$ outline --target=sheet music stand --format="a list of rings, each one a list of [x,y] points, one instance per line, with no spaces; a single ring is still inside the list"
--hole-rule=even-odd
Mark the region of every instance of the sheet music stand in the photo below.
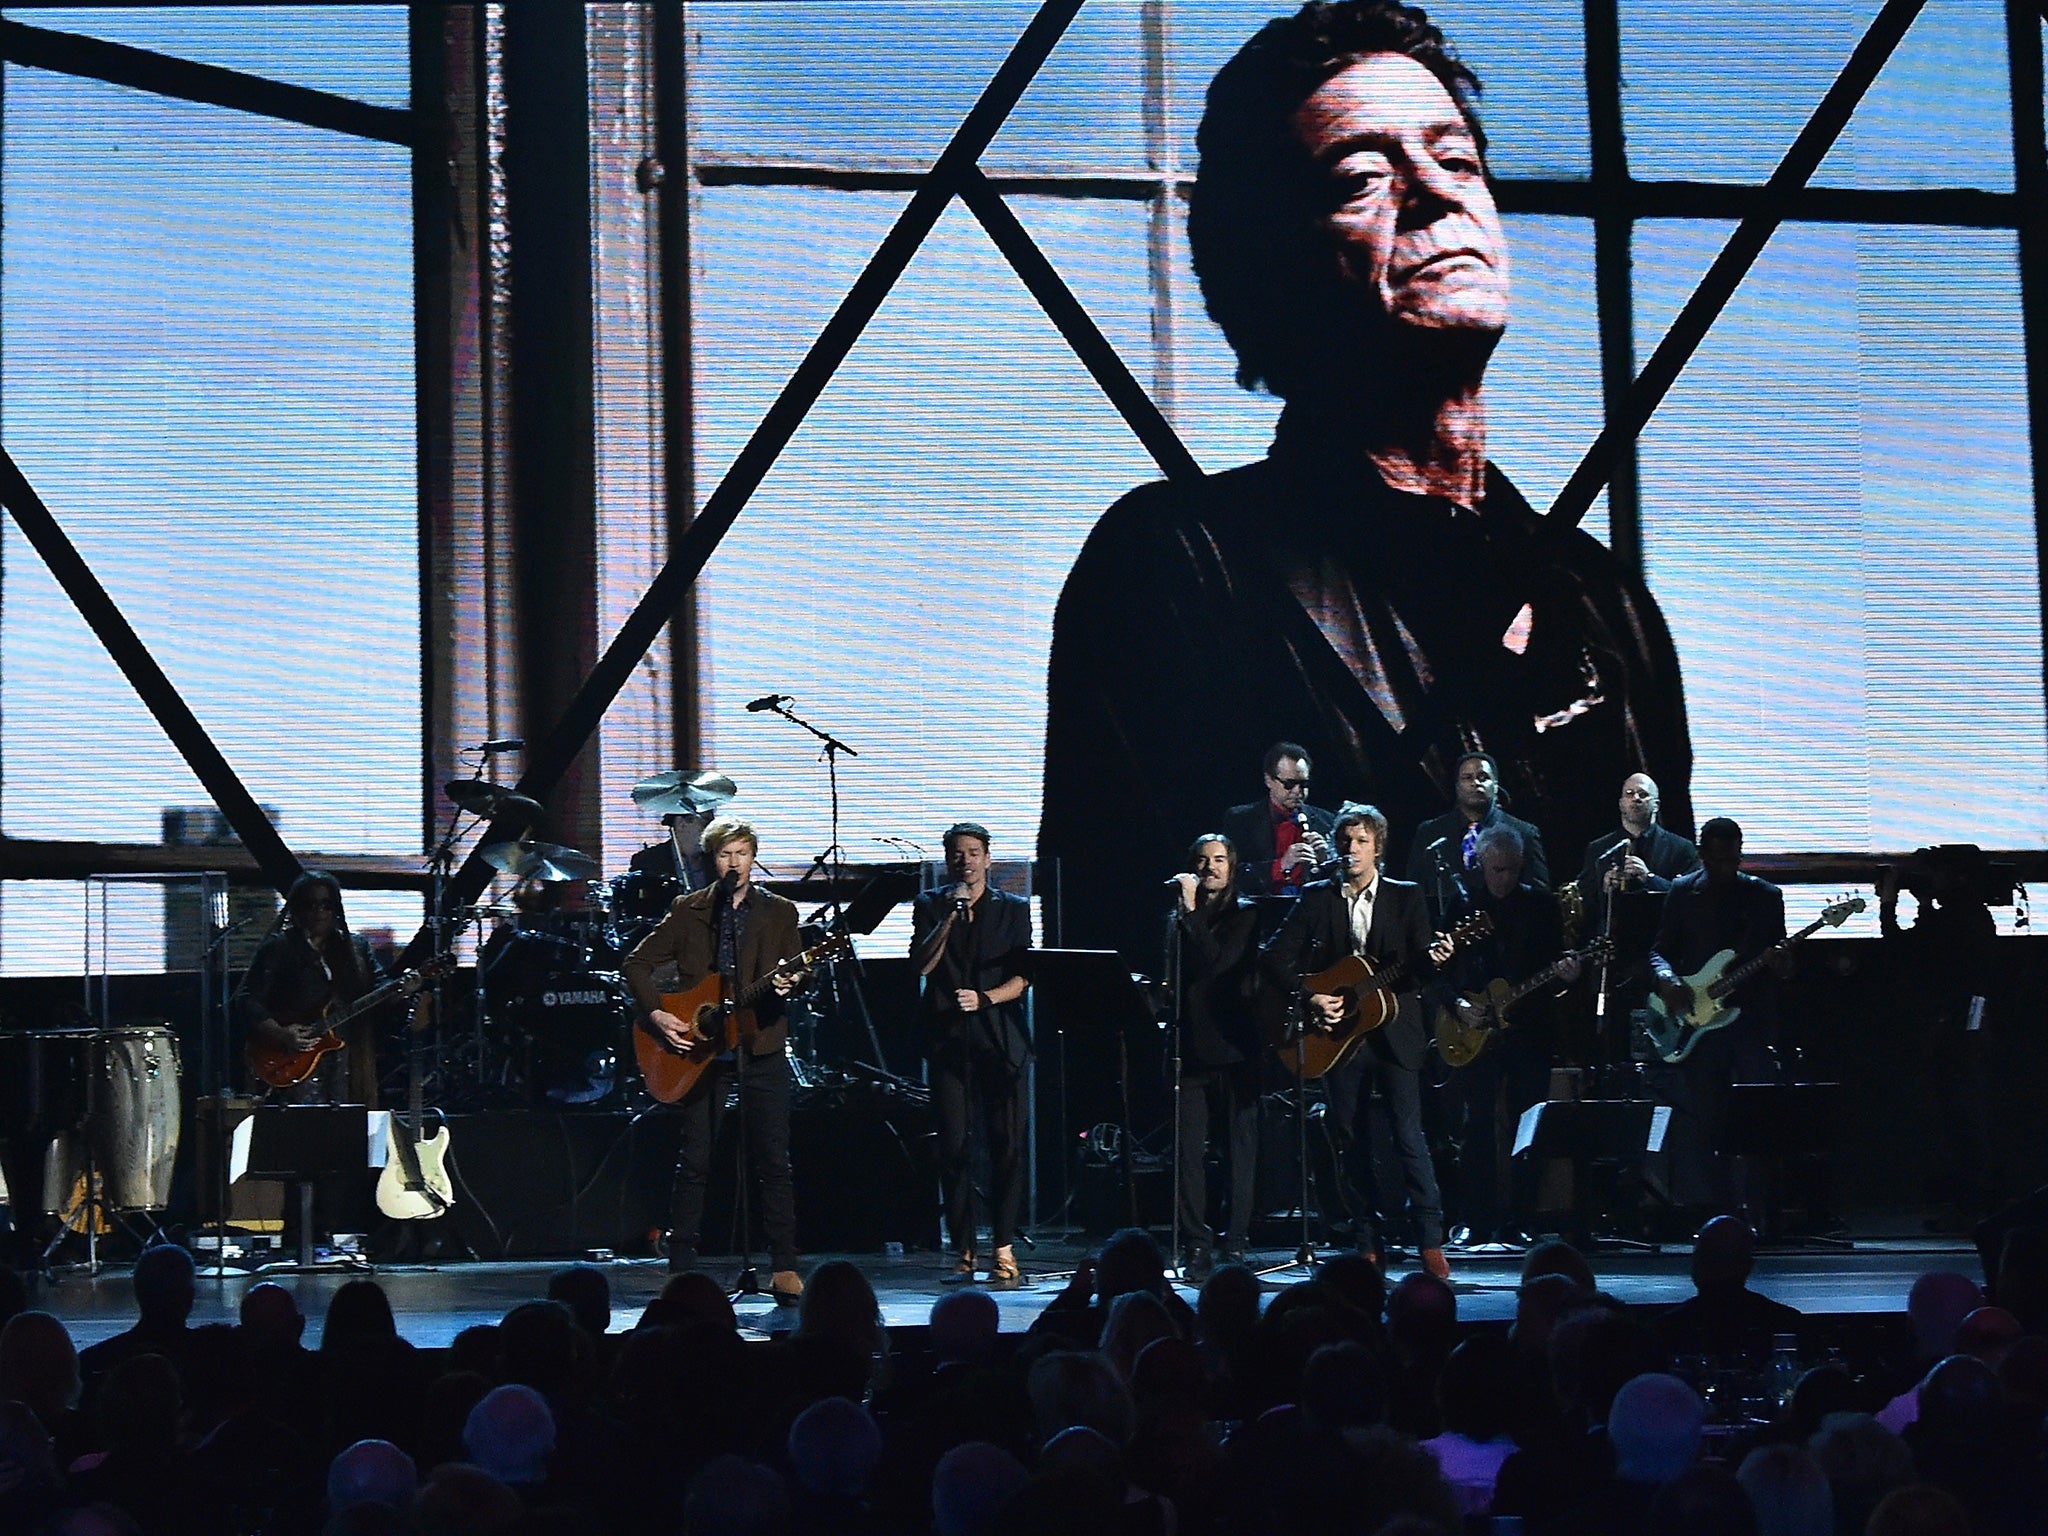
[[[1529,1107],[1520,1120],[1512,1156],[1558,1157],[1574,1164],[1573,1215],[1581,1236],[1591,1240],[1599,1215],[1610,1214],[1630,1169],[1639,1170],[1643,1155],[1661,1150],[1671,1117],[1671,1107],[1634,1099],[1545,1100]],[[1600,1242],[1655,1252],[1658,1245],[1604,1234]]]
[[[313,1182],[323,1175],[376,1165],[371,1155],[371,1113],[365,1105],[263,1105],[233,1129],[233,1177],[286,1183],[296,1190],[299,1219],[299,1251],[296,1265],[265,1265],[265,1271],[325,1269],[313,1257]],[[367,1261],[355,1256],[335,1261],[343,1267],[369,1269]]]
[[[1068,1186],[1063,1192],[1062,1210],[1071,1200],[1071,1177],[1067,1175],[1068,1150],[1065,1033],[1063,1021],[1068,1012],[1087,1019],[1092,1028],[1108,1027],[1115,1031],[1120,1101],[1123,1124],[1120,1161],[1130,1225],[1140,1225],[1134,1166],[1129,1041],[1132,1029],[1155,1029],[1160,1021],[1152,999],[1134,978],[1123,955],[1115,950],[1035,949],[1021,956],[1021,969],[1041,1003],[1052,1002],[1059,1076],[1059,1141],[1062,1172]]]

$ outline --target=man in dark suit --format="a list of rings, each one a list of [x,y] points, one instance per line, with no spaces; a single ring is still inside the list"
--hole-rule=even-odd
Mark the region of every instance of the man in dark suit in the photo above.
[[[1224,1128],[1230,1175],[1227,1234],[1221,1248],[1224,1262],[1244,1262],[1253,1200],[1259,1095],[1260,1041],[1255,1010],[1258,910],[1236,890],[1238,853],[1228,837],[1205,833],[1190,849],[1191,870],[1175,877],[1176,896],[1168,934],[1166,974],[1177,979],[1180,1029],[1177,1158],[1180,1228],[1189,1245],[1188,1277],[1199,1281],[1212,1269],[1216,1256],[1215,1233],[1207,1218],[1206,1160],[1212,1111]]]
[[[1414,835],[1406,870],[1407,880],[1423,887],[1433,915],[1438,918],[1462,899],[1461,877],[1478,867],[1478,835],[1492,826],[1506,826],[1518,834],[1523,850],[1522,881],[1540,891],[1549,887],[1549,872],[1540,832],[1536,827],[1499,809],[1499,769],[1491,754],[1471,751],[1458,758],[1455,769],[1455,804],[1452,810],[1422,823]]]
[[[794,976],[778,976],[753,1009],[759,1028],[753,1038],[713,1062],[678,1104],[683,1128],[671,1200],[670,1269],[694,1269],[714,1147],[732,1073],[739,1074],[749,1169],[771,1255],[771,1291],[778,1303],[795,1304],[803,1289],[797,1271],[796,1222],[789,1148],[789,1105],[792,1082],[785,1048],[787,1029],[783,1001],[797,984]],[[717,972],[728,996],[751,986],[801,949],[796,908],[791,902],[751,885],[759,838],[748,822],[722,817],[703,831],[714,884],[676,899],[660,924],[630,952],[620,968],[648,1028],[679,1050],[689,1050],[704,1039],[695,1020],[685,1020],[663,1009],[655,972],[671,964],[676,971],[675,991],[686,993]]]
[[[1557,995],[1581,975],[1578,959],[1563,953],[1560,913],[1555,899],[1525,882],[1520,835],[1510,827],[1498,824],[1480,833],[1478,866],[1464,877],[1465,897],[1452,914],[1452,922],[1483,913],[1492,921],[1489,934],[1471,943],[1454,964],[1455,983],[1461,993],[1482,989],[1497,978],[1515,987],[1557,962],[1556,983],[1523,998],[1507,1016],[1507,1027],[1493,1035],[1477,1060],[1459,1069],[1453,1081],[1461,1114],[1459,1220],[1471,1228],[1471,1240],[1483,1245],[1519,1247],[1526,1242],[1527,1216],[1533,1200],[1534,1165],[1509,1163],[1513,1131],[1523,1111],[1546,1096],[1549,1069],[1558,1045]],[[1448,1005],[1463,1008],[1462,998]]]
[[[1325,1088],[1340,1141],[1348,1143],[1348,1159],[1366,1197],[1358,1211],[1358,1249],[1377,1259],[1383,1201],[1371,1154],[1375,1087],[1389,1116],[1409,1204],[1415,1215],[1423,1265],[1430,1273],[1446,1279],[1442,1205],[1422,1122],[1419,1072],[1429,1043],[1419,987],[1449,947],[1433,947],[1429,917],[1421,891],[1411,884],[1383,877],[1380,866],[1387,834],[1386,818],[1374,806],[1346,806],[1334,824],[1334,845],[1343,866],[1339,878],[1312,883],[1262,953],[1268,979],[1274,986],[1293,991],[1304,975],[1320,972],[1348,955],[1364,954],[1380,969],[1401,964],[1409,973],[1394,1016],[1356,1045],[1344,1062],[1327,1074]],[[1334,994],[1311,994],[1306,1001],[1310,1027],[1339,1028],[1354,999]]]
[[[1605,898],[1608,893],[1667,892],[1675,880],[1699,867],[1699,853],[1691,842],[1657,823],[1661,795],[1656,781],[1645,773],[1631,773],[1624,782],[1619,803],[1621,822],[1619,828],[1594,838],[1586,845],[1578,886],[1588,914],[1589,932],[1599,932],[1604,921]]]
[[[1733,819],[1715,817],[1700,830],[1700,869],[1673,882],[1650,960],[1655,989],[1675,1016],[1692,1007],[1692,988],[1684,981],[1722,949],[1733,951],[1732,967],[1747,963],[1785,940],[1784,897],[1777,886],[1741,871],[1742,829]],[[1714,1173],[1729,1082],[1775,1081],[1776,1071],[1770,1048],[1774,1037],[1776,978],[1789,971],[1791,954],[1780,950],[1772,965],[1753,976],[1724,1001],[1742,1011],[1734,1023],[1701,1036],[1673,1074],[1659,1074],[1659,1091],[1676,1110],[1665,1143],[1671,1158],[1671,1197],[1679,1206],[1702,1207],[1721,1204],[1727,1194]]]
[[[1330,856],[1330,836],[1334,821],[1333,813],[1308,803],[1312,765],[1305,748],[1284,740],[1269,747],[1262,762],[1266,799],[1233,807],[1224,815],[1223,832],[1236,849],[1238,888],[1248,896],[1295,895]]]
[[[990,836],[985,826],[964,820],[947,829],[943,839],[950,885],[922,892],[912,906],[911,964],[925,983],[921,1003],[949,1235],[957,1258],[950,1281],[971,1283],[978,1269],[969,1127],[979,1117],[990,1167],[991,1283],[1014,1287],[1024,1278],[1012,1248],[1024,1195],[1029,1045],[1021,1002],[1028,985],[1021,959],[1033,942],[1028,901],[988,886]]]

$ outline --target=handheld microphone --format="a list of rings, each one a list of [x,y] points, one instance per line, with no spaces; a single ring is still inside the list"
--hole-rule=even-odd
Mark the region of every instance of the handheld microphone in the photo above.
[[[793,701],[793,696],[778,694],[768,694],[750,701],[745,706],[746,712],[763,712],[777,709],[782,705]]]
[[[1623,838],[1598,856],[1596,863],[1604,861],[1616,853],[1628,848],[1632,845],[1632,838]]]
[[[1176,887],[1180,884],[1181,876],[1177,874],[1166,878],[1162,883],[1162,887]]]
[[[523,738],[515,736],[488,740],[474,750],[486,755],[523,751],[525,744]]]

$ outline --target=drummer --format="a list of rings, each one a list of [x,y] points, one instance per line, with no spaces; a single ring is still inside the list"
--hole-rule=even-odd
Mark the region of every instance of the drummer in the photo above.
[[[711,811],[684,811],[665,814],[660,818],[669,835],[664,841],[644,847],[630,859],[631,869],[680,883],[674,894],[683,894],[708,884],[704,870],[703,833],[715,814]]]

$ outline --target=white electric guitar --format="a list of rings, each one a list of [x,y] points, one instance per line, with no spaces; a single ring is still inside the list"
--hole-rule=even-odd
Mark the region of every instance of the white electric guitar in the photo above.
[[[452,1181],[446,1163],[452,1136],[444,1120],[430,1136],[424,1129],[421,1076],[416,1042],[409,1054],[409,1112],[403,1121],[394,1113],[391,1118],[388,1138],[390,1154],[380,1175],[376,1192],[376,1205],[383,1214],[395,1220],[420,1220],[441,1216],[454,1205]],[[417,1043],[431,1017],[432,996],[423,992],[415,1007],[412,1029]]]
[[[1682,1012],[1674,1012],[1660,995],[1652,993],[1642,1024],[1659,1057],[1669,1064],[1683,1061],[1705,1035],[1735,1023],[1742,1009],[1728,1005],[1727,1000],[1747,980],[1779,954],[1808,939],[1824,927],[1838,927],[1868,905],[1862,897],[1853,897],[1828,906],[1815,921],[1739,966],[1732,966],[1734,951],[1727,948],[1716,953],[1697,972],[1681,979],[1690,991],[1690,1006]]]

